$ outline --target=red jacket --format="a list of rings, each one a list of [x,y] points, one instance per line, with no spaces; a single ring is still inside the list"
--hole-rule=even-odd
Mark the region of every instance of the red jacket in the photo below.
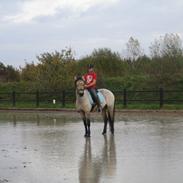
[[[90,72],[84,75],[84,80],[85,80],[87,85],[90,85],[93,81],[97,79],[97,76],[95,72]],[[93,85],[87,88],[96,88],[96,84]]]

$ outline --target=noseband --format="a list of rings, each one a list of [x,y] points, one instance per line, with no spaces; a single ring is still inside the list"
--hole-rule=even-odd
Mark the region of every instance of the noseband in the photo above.
[[[84,82],[85,81],[81,78],[83,77],[78,77],[80,78],[77,78],[75,82],[75,86],[77,91],[77,93],[81,98],[84,94],[84,86],[83,88],[79,88],[78,90],[77,82],[80,81]]]

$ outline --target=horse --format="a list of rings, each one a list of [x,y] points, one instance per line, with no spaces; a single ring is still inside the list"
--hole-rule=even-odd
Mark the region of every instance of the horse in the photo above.
[[[85,89],[85,82],[81,77],[75,79],[76,97],[76,108],[77,110],[80,114],[84,124],[85,130],[85,137],[90,137],[91,132],[90,129],[90,113],[94,111],[90,99],[89,93],[87,89]],[[99,91],[103,96],[105,100],[104,101],[101,105],[102,110],[102,114],[104,122],[104,126],[102,134],[106,134],[107,130],[107,123],[109,120],[109,123],[111,134],[114,134],[114,125],[115,107],[115,97],[113,93],[110,90],[106,89],[98,89],[98,93]]]

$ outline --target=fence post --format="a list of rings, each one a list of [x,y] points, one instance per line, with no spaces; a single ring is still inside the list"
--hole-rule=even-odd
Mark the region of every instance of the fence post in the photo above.
[[[63,90],[62,93],[62,107],[65,107],[65,90]]]
[[[125,88],[123,91],[123,105],[125,109],[127,106],[127,90]]]
[[[16,105],[16,92],[14,90],[12,93],[12,104],[14,108]]]
[[[160,99],[159,103],[160,101],[160,108],[162,108],[164,103],[164,92],[163,88],[160,88],[159,93]]]
[[[39,91],[37,89],[36,94],[36,107],[39,107]]]

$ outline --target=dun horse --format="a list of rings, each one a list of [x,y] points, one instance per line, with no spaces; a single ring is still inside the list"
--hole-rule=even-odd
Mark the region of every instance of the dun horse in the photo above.
[[[76,108],[79,113],[80,113],[84,123],[85,131],[85,137],[90,137],[90,114],[92,111],[93,107],[91,103],[89,93],[84,87],[85,83],[82,78],[78,78],[75,80],[76,92]],[[98,91],[102,94],[105,100],[101,103],[102,109],[102,114],[104,122],[104,126],[102,134],[106,134],[107,130],[107,122],[109,122],[110,130],[113,135],[114,133],[114,112],[115,102],[115,98],[112,92],[106,89],[99,89]]]

